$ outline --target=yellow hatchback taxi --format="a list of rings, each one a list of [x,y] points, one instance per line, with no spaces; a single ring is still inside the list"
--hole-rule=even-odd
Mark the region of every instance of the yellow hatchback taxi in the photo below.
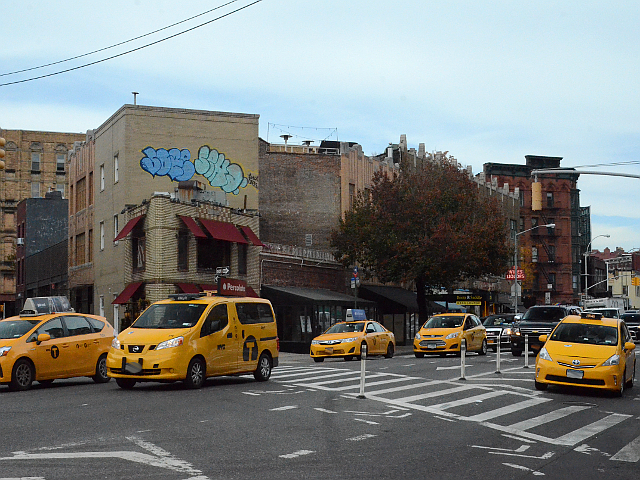
[[[624,321],[612,318],[603,318],[602,314],[585,312],[580,315],[569,315],[559,323],[548,337],[544,335],[540,336],[540,341],[546,342],[536,358],[535,383],[536,390],[544,390],[549,385],[568,385],[610,390],[621,397],[625,388],[633,386],[636,362],[635,355],[635,345]]]
[[[466,340],[466,351],[475,351],[480,355],[487,355],[487,340],[486,331],[480,320],[476,315],[469,313],[443,313],[434,315],[423,325],[415,336],[413,344],[413,350],[416,357],[421,359],[426,354],[439,354],[443,356],[449,353],[460,354],[462,338]]]
[[[41,384],[49,384],[56,379],[60,379],[85,376],[90,377],[97,383],[108,382],[106,359],[114,334],[113,328],[109,325],[104,317],[93,315],[74,313],[66,297],[37,297],[27,299],[20,314],[0,321],[0,383],[9,385],[12,390],[28,390],[36,380]]]
[[[383,355],[387,358],[392,358],[395,351],[395,335],[379,323],[371,320],[356,321],[340,322],[333,325],[322,334],[312,340],[310,350],[310,356],[317,362],[322,362],[325,358],[332,357],[344,358],[347,362],[355,357],[360,358],[363,345],[366,345],[367,355]]]
[[[228,297],[198,294],[179,294],[153,304],[144,311],[131,326],[123,331],[114,339],[107,359],[108,375],[115,378],[118,385],[124,389],[132,389],[137,382],[155,381],[164,382],[183,381],[186,388],[201,388],[208,377],[214,376],[253,373],[255,380],[264,381],[269,379],[273,367],[278,366],[279,346],[275,317],[271,303],[265,299],[249,297]]]

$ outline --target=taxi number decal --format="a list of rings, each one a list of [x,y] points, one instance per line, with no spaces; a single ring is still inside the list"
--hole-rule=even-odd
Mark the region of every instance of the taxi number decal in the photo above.
[[[251,335],[245,339],[243,346],[243,361],[256,360],[258,356],[258,346],[256,338]]]
[[[52,358],[56,359],[57,358],[59,357],[59,350],[57,346],[52,346],[50,351]]]
[[[222,345],[217,345],[217,350],[225,350],[225,344],[220,344]]]

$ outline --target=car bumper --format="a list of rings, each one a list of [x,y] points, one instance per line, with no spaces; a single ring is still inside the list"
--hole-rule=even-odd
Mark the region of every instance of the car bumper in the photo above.
[[[456,353],[460,352],[460,337],[449,339],[440,338],[436,339],[419,339],[421,340],[414,339],[413,348],[414,353],[422,353],[426,354],[433,353]]]
[[[597,367],[586,369],[574,369],[545,360],[538,359],[535,369],[536,381],[540,383],[556,385],[579,386],[611,390],[619,390],[623,375],[623,370],[618,366]],[[582,378],[573,378],[566,375],[569,370],[569,375],[573,372],[584,372]]]
[[[319,358],[340,357],[360,355],[360,344],[356,342],[351,342],[347,343],[343,343],[331,345],[311,345],[310,350],[310,356],[313,358]]]
[[[107,357],[107,375],[114,378],[127,378],[134,379],[138,381],[159,381],[166,380],[171,381],[185,379],[188,365],[187,356],[183,356],[171,351],[172,349],[150,352],[142,355],[138,354],[128,354],[123,350],[117,350],[111,349]],[[133,369],[129,364],[134,364]]]
[[[521,335],[511,335],[510,340],[510,345],[513,350],[520,350],[524,351],[525,343],[525,338]],[[538,352],[541,349],[545,342],[541,342],[538,335],[530,335],[528,338],[528,346],[529,350]]]

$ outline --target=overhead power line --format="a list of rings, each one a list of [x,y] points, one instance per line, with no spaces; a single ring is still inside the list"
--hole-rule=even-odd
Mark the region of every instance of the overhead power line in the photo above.
[[[191,28],[150,43],[144,45],[106,58],[56,72],[20,80],[0,84],[0,87],[5,86],[22,83],[53,76],[87,67],[129,54],[160,43],[209,24],[238,12],[261,2],[263,0],[256,0],[252,2],[225,14]]]

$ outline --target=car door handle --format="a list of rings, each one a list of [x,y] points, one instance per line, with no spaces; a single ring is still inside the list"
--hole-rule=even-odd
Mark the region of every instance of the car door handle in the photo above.
[[[64,344],[63,343],[62,348],[67,348],[70,346],[68,344]]]
[[[227,334],[227,338],[233,338],[233,332],[232,334],[231,332]]]

